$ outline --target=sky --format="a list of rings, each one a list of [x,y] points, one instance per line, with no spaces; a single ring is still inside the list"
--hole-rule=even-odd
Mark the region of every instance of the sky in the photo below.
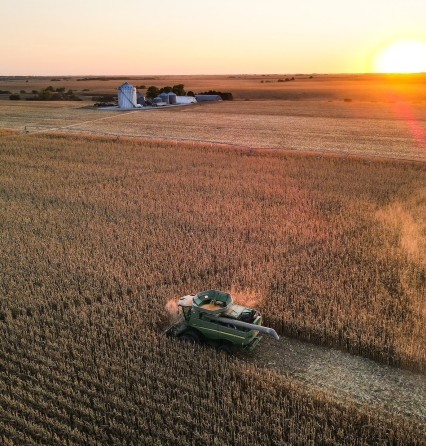
[[[0,75],[97,75],[204,74],[361,73],[375,71],[373,59],[384,46],[401,38],[416,39],[426,45],[426,0],[189,0],[0,0],[1,25],[0,30]]]

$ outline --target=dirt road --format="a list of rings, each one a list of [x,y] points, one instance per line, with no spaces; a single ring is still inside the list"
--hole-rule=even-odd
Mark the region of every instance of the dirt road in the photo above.
[[[338,396],[344,396],[362,404],[379,404],[388,410],[408,416],[416,416],[426,421],[426,376],[381,364],[371,360],[336,350],[322,347],[283,337],[278,342],[265,335],[253,353],[240,353],[237,358],[278,370],[309,384],[313,384]]]

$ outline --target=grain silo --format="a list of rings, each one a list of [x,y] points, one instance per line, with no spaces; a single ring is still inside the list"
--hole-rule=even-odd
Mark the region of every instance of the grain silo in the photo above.
[[[128,109],[137,107],[137,101],[136,88],[132,85],[126,82],[118,88],[118,104],[119,108]]]
[[[168,95],[168,99],[170,104],[175,104],[177,103],[177,99],[176,99],[177,97],[175,93],[171,92],[169,92]]]
[[[158,96],[154,98],[152,102],[153,105],[156,106],[163,105],[167,105],[165,104],[167,103],[163,102],[163,98],[159,96]]]
[[[167,93],[163,92],[159,94],[158,97],[160,97],[164,103],[169,104],[169,97]]]

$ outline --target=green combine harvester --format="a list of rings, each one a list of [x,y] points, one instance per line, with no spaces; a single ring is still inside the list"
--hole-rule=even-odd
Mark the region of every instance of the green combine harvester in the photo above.
[[[236,348],[252,351],[262,338],[258,333],[267,333],[279,341],[279,337],[273,328],[268,328],[261,325],[262,316],[257,310],[234,304],[231,295],[228,293],[216,290],[207,290],[194,295],[188,295],[180,298],[177,305],[182,308],[181,318],[166,331],[167,335],[194,344],[204,342],[216,345],[218,351],[233,355]]]

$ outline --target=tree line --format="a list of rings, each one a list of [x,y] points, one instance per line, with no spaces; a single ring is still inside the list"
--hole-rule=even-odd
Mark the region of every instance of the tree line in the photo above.
[[[65,87],[59,87],[55,89],[51,86],[37,90],[32,90],[31,93],[35,96],[25,98],[28,101],[81,101],[82,99],[76,95],[75,95],[73,90],[69,89],[67,92]],[[15,93],[10,95],[10,100],[21,100],[21,96]],[[22,90],[19,92],[22,94],[26,94],[26,91]]]
[[[218,95],[224,100],[233,100],[233,95],[229,92],[223,92],[211,90],[205,92],[195,93],[192,91],[185,91],[184,84],[177,84],[172,87],[168,86],[161,88],[154,86],[149,86],[145,94],[147,98],[152,99],[156,97],[163,92],[167,93],[172,92],[179,96],[186,96],[184,95],[195,97],[196,94],[214,95]]]

